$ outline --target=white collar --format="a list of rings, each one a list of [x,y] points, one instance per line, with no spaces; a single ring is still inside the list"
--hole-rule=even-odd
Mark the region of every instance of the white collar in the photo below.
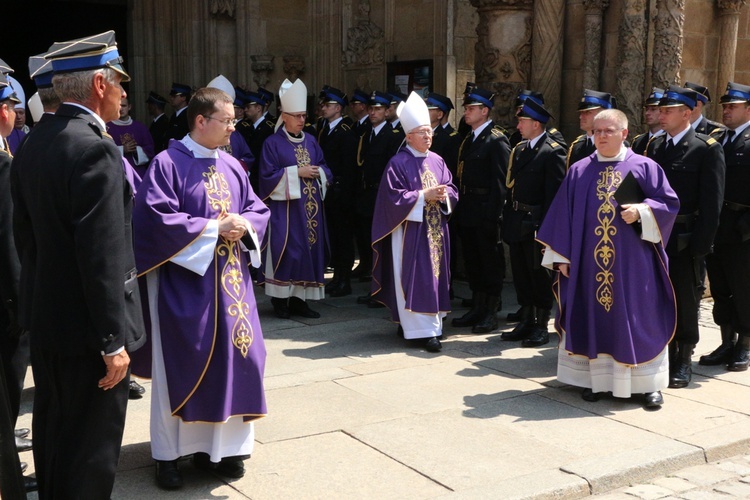
[[[690,127],[688,127],[676,135],[675,136],[671,136],[668,134],[666,134],[668,140],[672,140],[673,145],[677,145],[677,144],[690,129]]]
[[[338,118],[332,121],[328,122],[329,126],[329,135],[333,130],[343,118],[344,117],[338,117]]]
[[[489,124],[492,123],[492,120],[487,120],[486,122],[476,128],[473,132],[474,138],[472,139],[476,139]]]
[[[126,120],[113,120],[111,123],[118,126],[127,126],[132,125],[133,121],[132,117],[128,116]]]
[[[596,152],[597,160],[601,162],[607,162],[622,161],[624,160],[628,150],[623,144],[621,148],[619,153],[613,157],[606,157],[602,156],[598,150]]]
[[[750,127],[750,121],[740,125],[740,126],[735,129],[734,128],[735,136],[736,137],[742,134],[743,131],[749,127]]]
[[[420,152],[409,145],[407,144],[406,148],[416,157],[426,157],[428,156],[428,152],[423,152],[425,153]]]
[[[387,122],[388,121],[384,121],[376,127],[373,127],[373,132],[376,134],[374,135],[378,135]]]
[[[196,158],[211,158],[215,159],[219,157],[217,149],[210,149],[203,146],[194,141],[189,134],[180,140],[183,145],[193,153]]]
[[[529,139],[529,144],[528,142],[530,148],[534,148],[540,139],[546,132],[547,131],[543,131],[542,133],[530,140]]]

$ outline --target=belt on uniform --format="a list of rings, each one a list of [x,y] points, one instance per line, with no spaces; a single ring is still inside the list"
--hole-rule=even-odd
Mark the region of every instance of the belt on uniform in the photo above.
[[[475,188],[463,186],[461,188],[461,194],[487,195],[491,192],[488,188]]]
[[[512,203],[512,207],[514,211],[533,212],[541,208],[541,206],[528,205],[517,201],[513,201]]]
[[[725,200],[723,203],[723,207],[728,209],[729,210],[738,212],[742,212],[746,211],[750,209],[750,206],[740,204]]]
[[[675,220],[675,224],[682,224],[686,226],[688,230],[690,230],[697,217],[697,212],[692,213],[688,214],[677,215]]]

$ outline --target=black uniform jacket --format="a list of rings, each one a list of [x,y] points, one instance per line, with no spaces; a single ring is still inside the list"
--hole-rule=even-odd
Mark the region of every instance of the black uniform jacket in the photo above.
[[[499,222],[506,195],[505,181],[510,153],[509,141],[506,135],[490,121],[477,138],[473,140],[473,131],[466,135],[459,149],[457,176],[457,184],[459,191],[459,201],[456,207],[455,217],[460,226],[477,226],[489,222]]]
[[[570,166],[593,153],[596,149],[594,144],[588,140],[586,134],[581,134],[571,144],[568,150],[566,165],[566,170],[570,168]]]
[[[17,305],[18,285],[20,273],[20,265],[15,247],[12,222],[13,210],[11,195],[10,175],[11,169],[11,157],[8,152],[8,145],[5,141],[4,150],[0,150],[0,297],[2,301],[0,308],[7,308],[7,316],[0,314],[6,321],[0,323],[3,328],[0,332],[0,336],[7,336],[8,319],[13,318],[14,323],[18,321],[17,312]],[[0,137],[0,142],[5,140]]]
[[[503,216],[503,239],[509,243],[534,238],[534,232],[540,225],[560,185],[565,174],[566,149],[553,138],[546,134],[538,140],[533,148],[529,147],[529,140],[521,141],[512,151],[506,182],[509,193]]]
[[[710,120],[703,116],[700,121],[698,125],[695,129],[696,132],[707,135],[713,134],[715,132],[719,132],[725,129],[724,125],[714,121]]]
[[[354,133],[349,123],[341,119],[332,130],[324,128],[319,134],[318,142],[323,152],[326,163],[333,175],[333,184],[329,190],[327,197],[327,204],[334,200],[353,199],[356,180],[356,150],[358,143],[358,138]]]
[[[185,108],[178,116],[176,113],[170,116],[164,136],[163,143],[164,149],[168,148],[169,140],[171,139],[180,140],[189,133],[189,128],[187,114],[187,108]]]
[[[726,168],[726,179],[722,212],[720,226],[715,239],[716,246],[727,243],[734,243],[750,240],[750,127],[746,127],[730,144],[723,145]],[[717,129],[712,135],[720,144],[724,142],[728,129]]]
[[[122,157],[112,139],[100,129],[93,116],[79,107],[63,104],[52,119],[40,124],[29,134],[14,158],[11,171],[15,239],[22,266],[19,295],[19,310],[22,318],[30,318],[31,342],[39,348],[55,350],[59,353],[79,354],[112,352],[124,346],[130,352],[146,342],[133,251],[131,217],[133,202],[133,191],[124,174]]]
[[[371,139],[372,125],[368,124],[364,129],[358,141],[356,158],[358,171],[356,176],[357,210],[359,215],[368,217],[373,215],[375,201],[380,181],[388,162],[398,152],[403,140],[403,133],[393,128],[386,122],[377,135]]]
[[[166,148],[165,139],[166,132],[169,125],[169,120],[165,114],[161,114],[156,120],[153,120],[149,126],[149,131],[153,139],[155,150],[155,154],[162,151]]]
[[[646,155],[658,163],[663,169],[671,186],[678,196],[680,203],[679,215],[667,245],[667,252],[673,254],[688,248],[693,256],[702,256],[711,252],[724,196],[725,174],[725,162],[723,149],[716,140],[703,134],[698,134],[690,127],[680,141],[667,152],[663,149],[668,136],[664,133],[650,141]]]

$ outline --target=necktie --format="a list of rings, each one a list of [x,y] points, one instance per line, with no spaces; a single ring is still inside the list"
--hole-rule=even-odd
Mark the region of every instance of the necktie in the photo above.
[[[737,133],[733,130],[729,130],[727,133],[727,135],[725,145],[729,145],[733,142],[735,134]]]
[[[370,142],[373,142],[376,136],[376,134],[374,130],[371,131]]]
[[[665,143],[664,152],[667,153],[672,150],[673,144],[672,139],[668,139]]]

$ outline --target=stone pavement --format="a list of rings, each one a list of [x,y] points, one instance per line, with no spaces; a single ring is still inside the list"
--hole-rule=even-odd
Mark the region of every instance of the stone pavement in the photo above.
[[[274,318],[270,302],[256,289],[267,348],[266,385],[269,415],[256,423],[256,447],[244,478],[227,482],[194,468],[186,458],[181,464],[186,486],[173,493],[156,488],[149,444],[149,381],[143,382],[147,396],[130,404],[114,499],[131,499],[428,498],[580,498],[604,493],[606,498],[708,498],[750,498],[750,373],[727,373],[720,367],[700,367],[697,358],[719,344],[719,332],[711,322],[710,303],[703,304],[702,339],[695,356],[693,384],[687,389],[664,390],[665,406],[656,412],[644,411],[639,396],[626,401],[606,397],[594,404],[581,400],[580,390],[556,382],[556,340],[540,349],[528,349],[500,340],[500,332],[513,327],[502,322],[500,331],[480,336],[446,326],[443,353],[431,354],[398,338],[386,309],[370,309],[355,303],[356,295],[366,293],[368,284],[357,284],[353,296],[327,299],[313,306],[323,314],[319,320]],[[511,283],[506,283],[502,317],[517,308]],[[24,409],[18,426],[30,426],[31,388],[24,393]],[[457,296],[469,295],[465,283],[456,283]],[[463,313],[457,298],[450,318]],[[24,452],[21,459],[32,463],[31,452]]]

